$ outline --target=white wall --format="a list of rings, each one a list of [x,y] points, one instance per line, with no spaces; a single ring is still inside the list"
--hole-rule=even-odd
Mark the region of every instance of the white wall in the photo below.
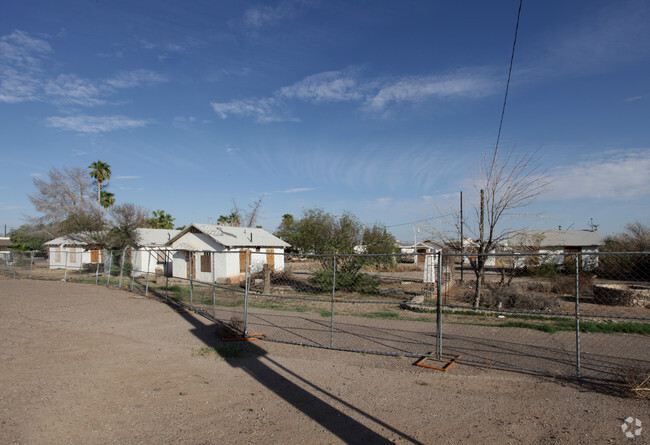
[[[66,268],[71,269],[81,269],[85,263],[86,264],[91,263],[91,252],[79,246],[57,246],[49,248],[49,260],[51,269],[62,269]]]
[[[155,247],[141,247],[132,251],[132,261],[134,274],[146,274],[148,270],[148,273],[155,274],[157,268],[162,268],[164,275],[171,276],[172,268],[172,259],[175,252]],[[159,251],[162,259],[167,261],[158,262],[159,256]]]
[[[209,251],[205,253],[211,254],[210,263],[210,272],[201,272],[201,257],[204,252],[191,252],[195,273],[195,279],[202,282],[222,281],[230,277],[235,277],[241,275],[240,268],[240,249]],[[251,272],[257,272],[261,271],[268,260],[267,256],[272,254],[268,251],[273,249],[273,256],[274,270],[279,271],[284,270],[284,249],[280,248],[260,248],[260,252],[253,250],[250,253]],[[183,278],[188,278],[187,271],[187,251],[178,250],[173,256],[172,261],[172,272],[174,277]]]

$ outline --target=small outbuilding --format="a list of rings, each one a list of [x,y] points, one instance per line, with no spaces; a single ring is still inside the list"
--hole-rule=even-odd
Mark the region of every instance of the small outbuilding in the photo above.
[[[174,237],[166,244],[166,248],[174,252],[172,256],[172,264],[173,276],[179,278],[194,279],[205,282],[222,281],[245,274],[248,264],[252,272],[257,272],[262,270],[265,264],[274,271],[284,271],[284,250],[291,245],[263,229],[259,228],[230,227],[211,224],[194,224],[189,226]]]
[[[104,261],[104,250],[88,248],[86,243],[72,237],[63,236],[42,244],[49,249],[49,265],[50,269],[80,269],[87,265],[101,263]]]

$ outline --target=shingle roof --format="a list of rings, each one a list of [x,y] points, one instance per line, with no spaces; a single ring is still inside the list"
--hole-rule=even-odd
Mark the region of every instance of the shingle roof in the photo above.
[[[263,229],[257,228],[248,228],[238,227],[220,226],[212,224],[198,224],[194,223],[171,239],[167,244],[171,245],[171,243],[175,241],[194,228],[208,236],[218,243],[228,248],[239,247],[288,247],[291,245]]]
[[[528,231],[520,232],[512,236],[507,243],[511,246],[522,245],[537,245],[540,247],[551,247],[555,246],[572,247],[599,246],[604,245],[602,238],[598,231],[578,230],[542,230],[540,231]]]

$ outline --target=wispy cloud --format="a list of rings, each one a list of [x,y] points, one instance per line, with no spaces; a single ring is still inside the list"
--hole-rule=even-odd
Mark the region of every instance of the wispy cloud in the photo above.
[[[633,102],[641,99],[645,96],[634,96],[625,99],[624,102]]]
[[[267,97],[258,98],[238,99],[228,102],[211,102],[212,107],[223,120],[230,116],[245,117],[254,117],[259,123],[265,123],[278,121],[299,120],[291,117],[286,110],[292,100],[318,104],[332,102],[356,102],[367,112],[382,114],[390,106],[401,103],[411,103],[435,100],[473,99],[483,97],[494,93],[498,84],[495,77],[486,69],[469,70],[441,75],[419,76],[410,76],[392,80],[380,79],[365,79],[361,77],[361,69],[354,67],[343,70],[318,73],[307,77],[293,84],[279,89]]]
[[[150,86],[168,81],[166,77],[158,73],[148,70],[141,69],[133,71],[124,71],[119,73],[113,77],[105,80],[105,84],[116,89],[125,88],[129,88],[145,86]]]
[[[251,117],[255,118],[257,122],[264,123],[292,120],[292,118],[283,115],[280,111],[280,104],[276,98],[251,98],[242,100],[234,100],[230,102],[223,103],[211,102],[212,107],[222,119],[226,119],[230,115],[241,117]]]
[[[355,70],[349,70],[347,71],[333,71],[320,73],[309,76],[293,85],[281,88],[279,92],[280,96],[290,99],[298,99],[303,101],[315,103],[337,101],[350,101],[363,99],[364,95],[363,92],[364,88],[360,86],[355,78]]]
[[[559,167],[551,172],[552,182],[552,190],[543,198],[558,200],[585,199],[620,199],[625,200],[638,199],[650,194],[650,149],[629,149],[590,154],[591,159],[572,166]]]
[[[287,19],[295,17],[303,6],[311,2],[297,0],[284,0],[275,6],[259,5],[249,8],[244,12],[243,21],[245,25],[256,29],[265,26],[274,24]]]
[[[494,93],[497,84],[495,80],[482,73],[458,73],[454,74],[425,76],[410,76],[382,85],[374,95],[368,99],[366,105],[368,109],[376,111],[383,110],[392,103],[407,102],[421,102],[435,98],[443,99],[454,98],[478,98]]]
[[[183,116],[175,116],[172,121],[172,125],[177,128],[188,128],[192,125],[197,122],[196,118],[192,116],[187,117]]]
[[[121,175],[123,176],[117,176],[113,179],[129,180],[134,179],[139,179],[142,177],[138,176],[127,176]]]
[[[152,71],[144,70],[127,71],[121,72],[112,77],[101,79],[89,79],[80,77],[72,73],[64,73],[53,76],[47,75],[43,66],[49,61],[54,52],[47,41],[33,37],[22,31],[16,30],[11,34],[0,37],[0,102],[11,103],[38,101],[61,105],[77,105],[91,107],[107,103],[107,98],[121,89],[155,85],[168,80],[163,76]]]
[[[79,115],[75,116],[60,116],[50,117],[46,119],[47,126],[60,129],[76,131],[80,133],[100,133],[113,131],[123,129],[143,127],[147,125],[152,121],[146,120],[129,118],[125,116],[98,116]]]
[[[42,176],[42,173],[34,172],[29,174],[30,177],[38,177]]]
[[[306,192],[316,190],[313,188],[293,188],[285,190],[284,190],[279,193],[289,193],[287,194]]]

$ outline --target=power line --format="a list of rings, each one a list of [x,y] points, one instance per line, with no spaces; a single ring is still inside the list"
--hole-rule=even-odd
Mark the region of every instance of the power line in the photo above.
[[[523,0],[520,0],[515,31],[513,44],[506,87],[500,122],[495,146],[495,150],[498,149],[501,134],[505,111],[509,88],[510,81],[514,58],[517,39],[518,31],[519,26]]]
[[[429,221],[446,217],[453,216],[454,216],[454,212],[449,214],[436,216],[414,221],[403,223],[385,226],[388,228],[392,227],[396,227],[416,224],[422,222]]]

